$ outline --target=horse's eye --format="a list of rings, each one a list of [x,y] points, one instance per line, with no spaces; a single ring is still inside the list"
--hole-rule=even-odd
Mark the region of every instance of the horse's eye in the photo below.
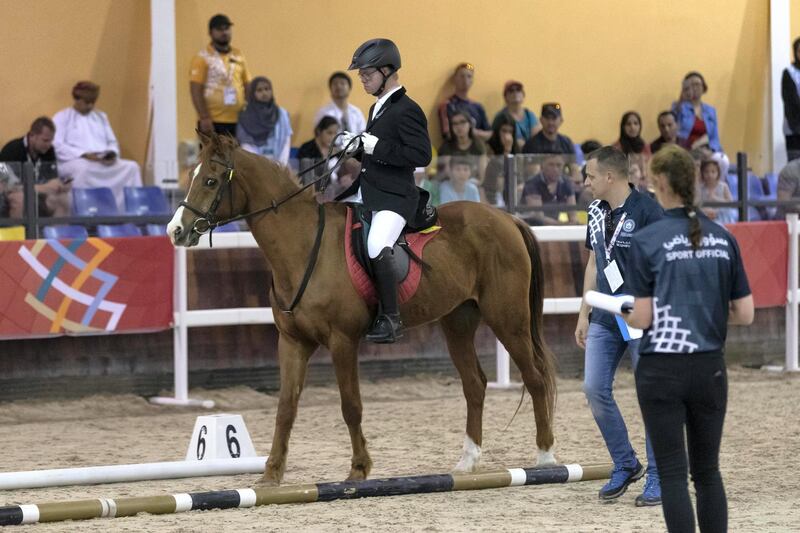
[[[206,181],[206,186],[210,186],[209,187],[216,185],[217,181],[217,179],[215,178],[208,178]]]

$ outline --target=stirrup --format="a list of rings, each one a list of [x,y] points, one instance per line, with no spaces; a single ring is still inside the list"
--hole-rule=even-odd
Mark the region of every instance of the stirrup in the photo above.
[[[366,340],[376,343],[383,344],[393,343],[403,336],[404,328],[399,316],[394,316],[383,314],[379,314],[375,321],[366,335]]]

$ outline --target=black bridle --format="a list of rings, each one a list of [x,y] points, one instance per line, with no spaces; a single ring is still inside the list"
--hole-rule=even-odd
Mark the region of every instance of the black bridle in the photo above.
[[[183,207],[197,216],[190,231],[200,234],[209,233],[209,246],[213,248],[212,239],[213,230],[218,227],[232,222],[275,211],[282,205],[316,184],[321,182],[320,191],[324,192],[333,173],[340,168],[346,158],[347,150],[355,144],[357,150],[359,137],[352,138],[339,154],[333,154],[333,146],[342,133],[338,133],[334,138],[325,158],[296,175],[299,177],[329,162],[335,155],[339,158],[330,169],[317,178],[277,201],[272,200],[269,206],[222,220],[217,220],[216,211],[221,203],[227,189],[230,203],[230,211],[233,212],[233,187],[232,182],[235,170],[232,157],[227,164],[214,158],[210,160],[226,167],[218,177],[207,179],[224,182],[217,189],[215,196],[208,208],[204,211],[191,205],[185,200],[179,202],[179,206]],[[321,243],[325,222],[325,213],[324,206],[320,203],[318,207],[318,224],[316,237],[300,287],[288,309],[284,309],[278,304],[279,309],[284,313],[291,314],[303,295],[316,263]],[[204,227],[199,227],[199,223],[205,223]]]

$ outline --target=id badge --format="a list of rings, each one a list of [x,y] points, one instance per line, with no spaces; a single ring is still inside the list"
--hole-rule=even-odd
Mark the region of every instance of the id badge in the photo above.
[[[237,93],[235,88],[231,86],[224,87],[223,101],[224,105],[228,106],[237,105]]]
[[[608,264],[604,271],[605,276],[609,284],[612,293],[617,291],[623,284],[623,279],[615,259]]]

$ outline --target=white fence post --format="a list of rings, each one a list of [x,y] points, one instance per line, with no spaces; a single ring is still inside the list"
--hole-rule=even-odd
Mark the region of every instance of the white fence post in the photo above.
[[[800,299],[800,292],[798,292],[798,261],[798,239],[800,235],[800,226],[797,213],[787,215],[788,236],[789,240],[788,267],[787,271],[788,277],[788,285],[786,311],[786,331],[785,338],[786,342],[785,371],[795,372],[800,371],[798,363],[798,327]]]

